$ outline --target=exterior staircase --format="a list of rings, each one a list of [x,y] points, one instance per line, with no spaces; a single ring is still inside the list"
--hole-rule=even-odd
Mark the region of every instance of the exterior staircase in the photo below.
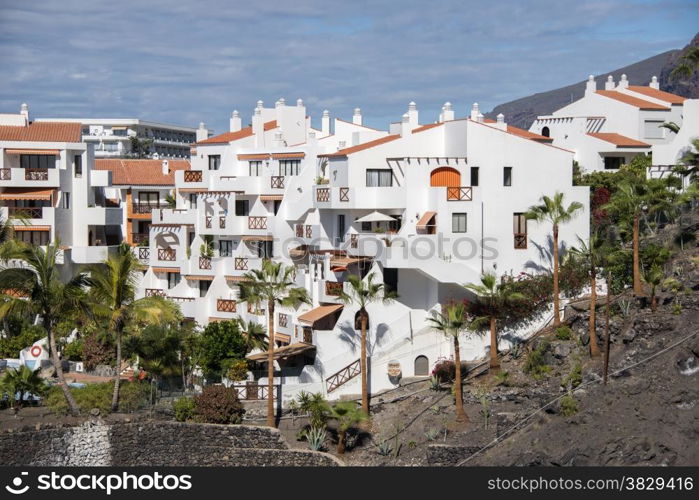
[[[337,389],[356,377],[361,373],[361,364],[359,358],[326,379],[327,389],[327,393],[330,393]]]

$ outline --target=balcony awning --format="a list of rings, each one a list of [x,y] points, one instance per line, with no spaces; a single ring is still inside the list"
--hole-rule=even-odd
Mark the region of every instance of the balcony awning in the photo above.
[[[292,159],[305,158],[305,153],[303,152],[289,152],[287,153],[272,153],[271,157],[273,158],[271,159]]]
[[[283,195],[261,195],[260,198],[261,201],[282,201],[283,199]]]
[[[46,225],[14,225],[13,228],[14,231],[50,231],[51,227],[52,226]]]
[[[346,267],[352,264],[372,260],[370,257],[345,257],[341,256],[337,257],[331,258],[330,263],[331,267]]]
[[[186,280],[203,281],[213,281],[214,277],[215,276],[207,275],[185,275]]]
[[[15,149],[17,148],[9,149],[10,148],[3,150],[8,154],[23,154],[42,155],[57,156],[60,154],[60,150],[53,149],[49,150],[45,149]]]
[[[355,220],[355,222],[390,222],[397,220],[393,217],[377,211],[373,212]]]
[[[242,241],[273,241],[273,236],[271,235],[262,235],[256,236],[250,235],[246,235],[242,237]]]
[[[0,195],[0,200],[38,200],[51,201],[56,191],[55,189],[41,189],[31,188],[7,187]]]
[[[177,273],[180,273],[180,268],[178,267],[152,267],[153,272]]]
[[[255,154],[238,154],[237,156],[238,160],[266,160],[270,158],[270,155],[267,153],[259,153]]]
[[[226,275],[225,278],[227,281],[236,282],[243,282],[250,281],[247,277],[243,276],[230,275]]]
[[[275,349],[273,353],[273,356],[275,360],[281,359],[298,355],[308,351],[311,351],[315,349],[314,345],[301,342]],[[260,352],[262,353],[250,354],[245,358],[253,361],[264,362],[268,360],[268,352]]]
[[[318,321],[332,314],[341,310],[345,306],[341,304],[333,304],[331,305],[322,305],[315,308],[309,311],[298,316],[298,321],[305,323],[312,326]]]
[[[421,228],[427,227],[435,216],[436,216],[436,212],[432,211],[429,211],[424,214],[420,219],[416,225],[416,227]]]

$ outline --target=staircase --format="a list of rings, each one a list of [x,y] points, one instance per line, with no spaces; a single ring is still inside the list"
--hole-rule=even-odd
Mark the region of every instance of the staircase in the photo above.
[[[347,383],[361,373],[361,364],[359,358],[326,379],[327,387],[327,392],[330,393]]]

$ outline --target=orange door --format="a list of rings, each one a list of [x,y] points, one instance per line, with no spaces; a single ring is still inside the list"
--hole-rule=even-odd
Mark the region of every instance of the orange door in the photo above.
[[[461,186],[460,177],[460,173],[452,167],[439,167],[431,172],[430,179],[430,186],[453,187]]]

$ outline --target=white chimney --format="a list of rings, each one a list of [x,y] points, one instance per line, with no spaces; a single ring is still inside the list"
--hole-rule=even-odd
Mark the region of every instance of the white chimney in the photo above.
[[[25,103],[21,103],[20,113],[23,117],[24,116],[26,124],[29,124],[29,108],[27,104]]]
[[[593,75],[589,75],[588,79],[586,83],[585,95],[590,95],[595,93],[597,89],[597,87],[595,79]]]
[[[361,109],[359,108],[355,108],[354,110],[353,119],[353,123],[357,125],[362,125],[362,120]]]
[[[653,76],[650,83],[649,82],[649,87],[653,88],[654,89],[659,90],[659,82],[657,76]]]
[[[230,132],[235,132],[240,131],[242,127],[242,123],[241,119],[237,110],[234,110],[231,116],[230,121]]]
[[[408,109],[409,122],[411,130],[416,128],[419,126],[418,113],[417,107],[415,102],[411,101],[409,104]]]
[[[443,107],[442,110],[442,121],[450,121],[454,120],[454,112],[452,108],[452,104],[450,102],[446,102]]]
[[[406,113],[402,116],[400,133],[401,137],[407,137],[411,130],[410,118],[408,113]]]
[[[471,109],[470,116],[471,120],[477,121],[477,120],[479,113],[479,106],[477,102],[474,102]]]
[[[615,86],[615,83],[612,75],[610,75],[607,77],[607,81],[605,83],[605,90],[614,90]]]
[[[299,98],[296,102],[297,107],[303,107],[304,105],[303,99]]]
[[[619,83],[619,88],[628,88],[629,82],[628,82],[626,74],[622,74]]]
[[[329,112],[327,109],[323,111],[321,122],[321,126],[322,136],[324,137],[330,135],[330,119]]]
[[[483,114],[479,112],[477,117],[477,121],[480,123],[483,123],[484,119],[484,115]]]
[[[196,132],[196,141],[199,142],[207,139],[208,137],[208,130],[204,122],[200,122],[198,128]]]
[[[505,114],[499,113],[496,118],[496,122],[495,127],[501,130],[507,131],[507,125],[505,122],[504,115]]]
[[[170,173],[169,168],[169,161],[166,159],[165,158],[162,162],[162,173],[163,175],[167,175]]]
[[[262,115],[262,106],[255,107],[254,113],[252,119],[252,130],[254,138],[254,147],[264,147],[264,127]],[[258,101],[258,105],[259,103],[262,101]]]

